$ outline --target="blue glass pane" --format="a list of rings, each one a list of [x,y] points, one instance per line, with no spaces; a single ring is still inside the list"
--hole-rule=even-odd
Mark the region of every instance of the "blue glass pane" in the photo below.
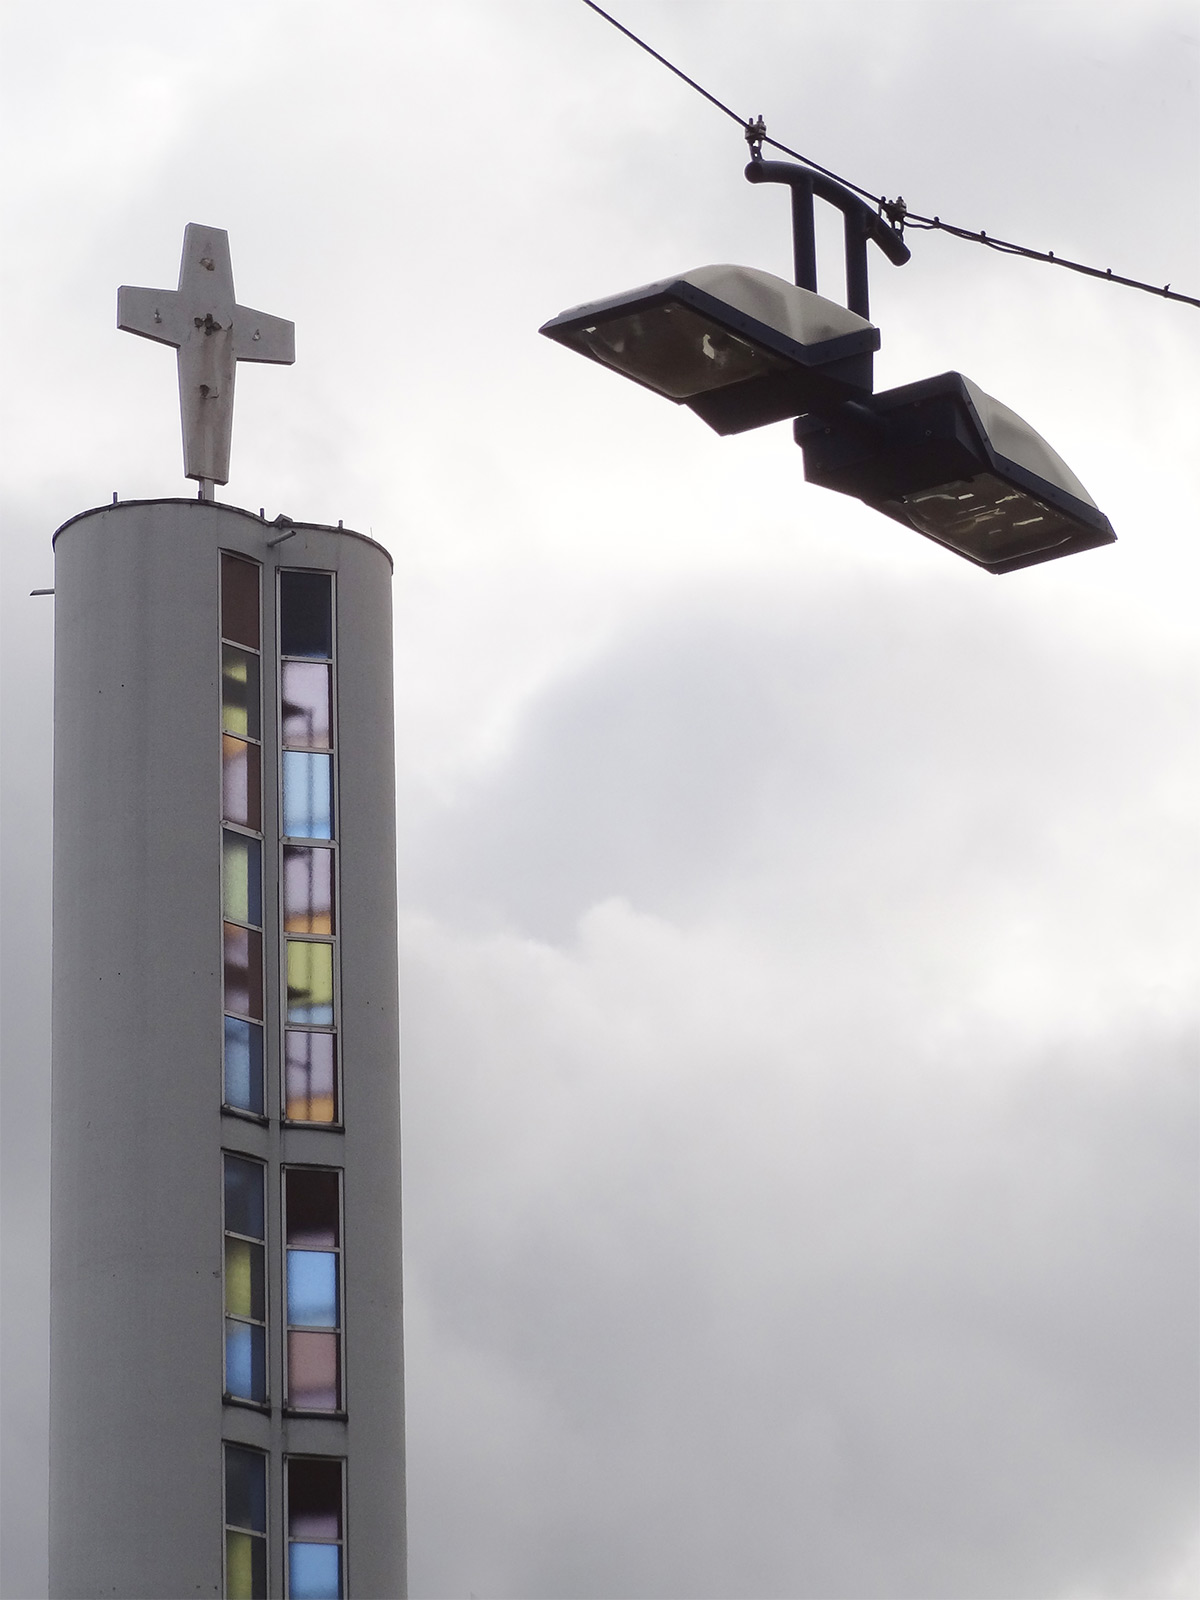
[[[225,1198],[225,1229],[255,1239],[264,1239],[263,1167],[259,1163],[226,1154],[224,1162]]]
[[[335,1253],[289,1250],[287,1254],[287,1282],[288,1324],[294,1327],[337,1327],[337,1258]]]
[[[263,1075],[263,1042],[261,1025],[227,1016],[224,1020],[224,1104],[260,1115],[264,1114]]]
[[[283,751],[283,832],[290,838],[332,839],[332,755],[297,751]]]
[[[341,1551],[338,1545],[293,1543],[289,1547],[289,1593],[293,1600],[341,1600]]]
[[[255,1401],[266,1401],[265,1330],[260,1326],[226,1320],[225,1391],[233,1397]]]

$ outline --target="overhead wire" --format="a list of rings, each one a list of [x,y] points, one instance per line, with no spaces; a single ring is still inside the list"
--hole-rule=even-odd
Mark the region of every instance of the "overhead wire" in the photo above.
[[[740,126],[755,155],[764,143],[875,204],[900,232],[907,226],[923,231],[940,231],[959,239],[983,245],[998,252],[1036,260],[1108,282],[1141,290],[1178,303],[1200,307],[1200,299],[1171,289],[1169,282],[1163,287],[1113,273],[1112,268],[1100,269],[1055,254],[995,238],[982,230],[971,230],[941,220],[939,216],[928,216],[908,210],[902,198],[891,201],[863,187],[766,134],[763,121],[744,118],[600,6],[595,0],[583,0],[584,4]]]

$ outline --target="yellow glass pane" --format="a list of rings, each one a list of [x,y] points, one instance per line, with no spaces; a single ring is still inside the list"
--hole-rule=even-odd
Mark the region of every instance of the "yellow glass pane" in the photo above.
[[[223,886],[224,918],[257,927],[261,925],[261,842],[223,829]]]
[[[226,1530],[226,1600],[258,1600],[266,1595],[266,1541],[244,1532]]]
[[[333,1021],[333,948],[331,944],[310,942],[288,939],[287,944],[287,1020],[292,1023],[306,1024],[310,1026],[331,1026]]]
[[[258,738],[260,733],[259,659],[231,645],[223,645],[222,650],[222,727],[225,732]]]
[[[242,1239],[227,1237],[225,1241],[225,1310],[230,1315],[263,1320],[265,1311],[263,1247]]]

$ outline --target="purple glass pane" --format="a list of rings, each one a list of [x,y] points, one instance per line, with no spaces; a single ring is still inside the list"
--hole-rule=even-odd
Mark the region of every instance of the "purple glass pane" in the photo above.
[[[263,1017],[262,938],[261,932],[226,922],[224,926],[224,963],[225,1009],[258,1019]]]
[[[326,664],[315,662],[284,662],[282,669],[282,717],[283,743],[287,748],[309,750],[331,750],[330,728],[331,724],[330,669]]]
[[[251,744],[226,733],[222,738],[222,814],[224,819],[256,830],[260,828],[261,814],[261,751],[258,745]]]

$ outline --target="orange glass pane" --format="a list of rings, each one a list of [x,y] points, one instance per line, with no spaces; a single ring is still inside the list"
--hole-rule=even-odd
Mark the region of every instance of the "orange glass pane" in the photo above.
[[[336,1086],[336,1041],[334,1035],[287,1030],[285,1034],[285,1117],[293,1122],[332,1123],[338,1121]]]
[[[334,930],[333,875],[333,851],[325,848],[285,844],[283,851],[283,884],[284,924],[286,932],[331,935]]]

